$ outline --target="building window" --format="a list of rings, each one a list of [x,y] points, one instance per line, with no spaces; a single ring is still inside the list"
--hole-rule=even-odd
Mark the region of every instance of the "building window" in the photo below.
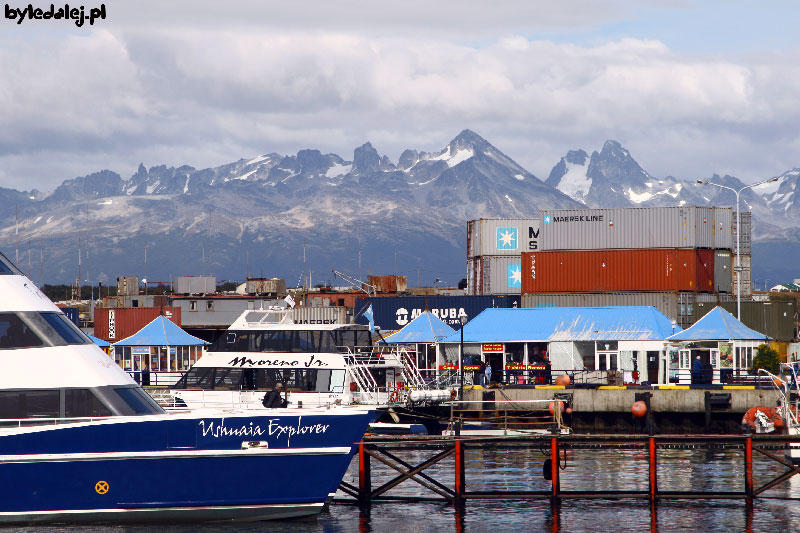
[[[206,307],[208,311],[213,311],[214,306],[214,302],[211,300],[210,300],[206,302]]]
[[[190,301],[189,304],[190,311],[197,311],[197,301]]]

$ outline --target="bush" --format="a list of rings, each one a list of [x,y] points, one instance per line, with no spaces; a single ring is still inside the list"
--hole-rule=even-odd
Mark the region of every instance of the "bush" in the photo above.
[[[755,375],[758,373],[758,369],[763,369],[777,375],[780,371],[780,361],[778,353],[767,345],[763,344],[757,348],[757,352],[753,359],[752,365],[748,370],[749,375]]]

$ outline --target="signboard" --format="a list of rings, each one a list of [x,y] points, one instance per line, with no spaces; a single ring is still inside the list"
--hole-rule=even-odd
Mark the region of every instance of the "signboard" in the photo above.
[[[504,352],[504,344],[500,343],[483,343],[482,346],[482,352]]]

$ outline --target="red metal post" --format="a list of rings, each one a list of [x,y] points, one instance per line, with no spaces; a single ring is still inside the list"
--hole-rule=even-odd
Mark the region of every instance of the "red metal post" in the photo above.
[[[552,501],[554,502],[558,501],[560,488],[559,471],[559,450],[557,437],[551,437],[551,468],[552,490]]]
[[[365,445],[363,441],[361,441],[358,448],[359,466],[359,501],[363,503],[369,502],[371,491],[371,479],[369,455],[365,452]]]
[[[753,502],[753,494],[754,490],[753,483],[753,474],[752,437],[747,437],[745,443],[745,485],[746,503],[750,506]]]
[[[455,493],[456,503],[462,503],[465,490],[465,481],[464,460],[463,445],[461,440],[454,440],[455,450]]]
[[[657,471],[656,450],[655,439],[651,436],[649,439],[649,476],[650,502],[655,504],[657,497]]]

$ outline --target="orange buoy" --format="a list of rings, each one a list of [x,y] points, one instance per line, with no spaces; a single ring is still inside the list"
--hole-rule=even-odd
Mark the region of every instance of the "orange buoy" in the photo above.
[[[647,404],[643,401],[637,401],[632,404],[631,412],[635,418],[641,418],[645,416],[647,412]]]
[[[566,373],[556,377],[555,382],[556,385],[560,385],[567,386],[571,383],[571,379],[569,375]]]
[[[564,407],[564,402],[562,401],[551,401],[549,404],[549,411],[551,415],[555,414],[556,407],[555,405],[557,402],[559,411],[563,411]]]
[[[565,410],[565,413],[569,415],[571,415],[573,413],[573,409],[571,407],[567,407]]]

